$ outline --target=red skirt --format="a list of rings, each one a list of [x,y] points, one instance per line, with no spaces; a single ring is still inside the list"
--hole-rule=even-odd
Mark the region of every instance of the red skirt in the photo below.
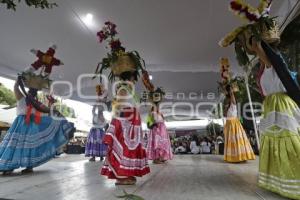
[[[113,118],[104,138],[104,143],[108,144],[108,150],[106,159],[104,164],[100,172],[102,175],[106,176],[111,179],[117,179],[126,178],[131,176],[135,176],[140,177],[150,173],[150,169],[148,164],[146,150],[144,146],[144,141],[142,129],[140,116],[135,108],[127,111],[123,112],[123,116],[119,118]]]

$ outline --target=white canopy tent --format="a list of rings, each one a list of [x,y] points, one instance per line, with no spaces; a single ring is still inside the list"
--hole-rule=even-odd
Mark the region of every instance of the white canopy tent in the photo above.
[[[240,73],[241,69],[237,65],[233,48],[220,48],[217,43],[223,36],[237,26],[243,22],[228,11],[229,0],[211,0],[207,1],[191,0],[187,1],[177,0],[152,1],[146,0],[88,0],[84,1],[74,0],[58,1],[59,7],[49,10],[44,10],[29,8],[21,4],[16,12],[7,10],[1,7],[0,12],[1,33],[0,42],[1,47],[0,54],[0,74],[6,77],[15,78],[17,74],[37,59],[28,51],[32,48],[46,50],[52,42],[58,45],[56,56],[61,59],[66,65],[55,68],[51,78],[60,81],[68,81],[72,86],[70,98],[84,102],[91,103],[95,100],[80,97],[78,90],[90,95],[94,93],[94,87],[96,83],[89,78],[83,79],[83,84],[78,85],[78,76],[88,73],[93,73],[98,62],[105,56],[106,50],[103,45],[98,43],[96,33],[102,26],[105,21],[110,20],[118,25],[117,29],[120,34],[121,41],[128,50],[137,50],[145,60],[148,69],[153,77],[153,83],[158,86],[163,86],[168,93],[174,94],[169,101],[175,102],[182,100],[175,94],[182,93],[187,97],[192,93],[196,93],[197,98],[192,100],[188,98],[183,100],[192,103],[199,101],[207,101],[207,93],[215,93],[216,95],[212,102],[218,101],[217,81],[220,79],[218,62],[220,57],[229,57],[235,73]],[[272,15],[277,16],[280,23],[290,20],[297,12],[290,13],[296,4],[297,0],[273,0]],[[69,93],[69,89],[64,84],[59,84],[55,89],[55,94],[64,96]],[[207,114],[208,107],[204,108],[201,117],[207,118],[212,117]],[[258,4],[256,0],[249,0],[254,5]],[[183,116],[188,112],[182,109]],[[143,88],[139,86],[139,92]],[[85,19],[88,14],[89,20]]]

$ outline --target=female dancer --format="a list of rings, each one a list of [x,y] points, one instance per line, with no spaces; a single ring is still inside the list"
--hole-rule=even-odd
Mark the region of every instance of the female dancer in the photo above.
[[[226,123],[224,127],[225,146],[224,149],[224,160],[228,162],[239,162],[256,159],[255,158],[255,156],[249,141],[243,128],[238,118],[237,108],[236,101],[232,87],[228,84],[226,88],[227,94],[227,98],[230,102],[228,106],[227,111],[226,117],[227,117]]]
[[[25,168],[21,173],[32,173],[34,168],[46,162],[55,157],[55,155],[58,149],[68,142],[69,139],[73,134],[75,130],[73,124],[64,119],[55,119],[51,116],[46,115],[36,110],[31,104],[28,98],[30,97],[35,98],[37,94],[37,91],[33,89],[29,89],[29,97],[24,97],[19,88],[20,77],[14,87],[14,91],[17,101],[17,116],[0,145],[0,171],[2,171],[4,175],[9,175],[16,169],[21,168],[19,167]]]
[[[147,159],[146,151],[144,147],[143,135],[140,115],[136,106],[139,101],[138,98],[134,92],[134,84],[137,80],[137,73],[136,68],[129,71],[125,71],[120,74],[121,83],[117,87],[117,92],[115,112],[112,120],[104,138],[104,142],[108,145],[107,157],[104,165],[101,170],[101,174],[106,176],[112,179],[116,179],[116,185],[131,185],[136,183],[136,177],[144,176],[150,172]]]
[[[293,84],[292,80],[284,85],[279,75],[279,72],[287,67],[282,65],[280,70],[275,62],[282,61],[282,57],[278,55],[274,57],[270,56],[273,50],[263,42],[258,42],[253,38],[251,37],[252,49],[260,59],[260,62],[264,69],[259,81],[263,94],[265,97],[263,105],[264,107],[264,118],[261,122],[260,126],[261,138],[259,172],[259,186],[292,199],[300,199],[300,162],[299,158],[300,154],[300,137],[299,132],[300,124],[299,122],[300,110],[298,106],[295,102],[289,95],[286,88],[289,85]],[[290,76],[286,72],[285,77]]]
[[[96,157],[100,157],[101,162],[102,161],[104,156],[106,156],[107,147],[106,146],[103,142],[104,134],[105,136],[104,128],[106,124],[103,114],[104,109],[104,105],[101,105],[101,102],[103,103],[105,102],[100,100],[100,97],[99,98],[97,103],[100,103],[100,105],[94,105],[92,111],[93,116],[92,123],[93,121],[93,126],[90,131],[87,141],[85,151],[85,156],[87,157],[91,157],[89,161],[94,162]],[[103,95],[101,91],[100,92],[98,88],[102,86],[98,85],[96,86],[97,93],[101,92],[98,96],[99,96]],[[105,96],[104,100],[107,98]]]
[[[235,0],[231,2],[231,8],[240,16],[248,18],[249,24],[236,29],[225,37],[220,43],[223,48],[234,43],[238,61],[242,65],[248,67],[251,65],[249,55],[254,55],[259,57],[263,70],[259,82],[262,91],[265,97],[263,105],[263,119],[260,123],[261,142],[260,146],[259,179],[259,186],[289,198],[300,200],[300,137],[299,133],[300,123],[300,111],[299,107],[300,103],[300,89],[292,77],[282,56],[276,47],[280,42],[280,33],[278,24],[273,17],[269,16],[272,0],[261,0],[257,9],[247,9],[250,7],[243,2]]]
[[[113,84],[114,91],[116,95],[113,107],[113,118],[104,138],[104,142],[108,145],[108,150],[105,162],[101,170],[101,174],[106,176],[112,179],[116,179],[116,185],[131,185],[136,183],[136,177],[140,177],[149,173],[150,171],[147,160],[146,151],[144,145],[144,139],[141,124],[141,120],[138,108],[139,99],[136,95],[134,85],[138,78],[139,70],[143,70],[144,65],[144,61],[136,51],[125,51],[125,47],[122,46],[119,38],[116,38],[117,33],[116,29],[116,25],[108,21],[105,24],[102,30],[97,33],[100,42],[107,41],[110,47],[110,51],[105,58],[102,59],[96,70],[96,74],[102,74],[104,70],[110,70],[109,78],[112,82],[118,77],[120,81]]]
[[[155,120],[155,124],[150,131],[150,132],[148,136],[147,155],[148,159],[153,161],[154,164],[160,164],[164,163],[168,160],[172,160],[173,156],[170,139],[169,134],[168,134],[162,113],[159,112],[159,109],[157,105],[156,105],[152,107],[150,116]]]

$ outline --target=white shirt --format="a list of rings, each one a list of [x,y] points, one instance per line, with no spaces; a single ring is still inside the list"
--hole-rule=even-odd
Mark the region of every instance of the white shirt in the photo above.
[[[17,101],[17,108],[16,106],[17,115],[25,115],[26,113],[27,107],[25,98],[24,97],[22,98],[21,99]],[[36,111],[34,110],[36,109],[32,108],[32,112]]]
[[[26,115],[27,109],[26,99],[27,98],[23,97],[21,99],[17,101],[17,104],[16,109],[17,115]],[[37,110],[33,107],[32,106],[31,114],[34,114]],[[45,113],[41,113],[41,116],[46,116],[49,114]]]
[[[92,121],[94,126],[102,127],[103,128],[106,124],[105,118],[104,118],[103,113],[104,109],[103,106],[99,105],[94,105],[92,111],[93,116]]]
[[[237,117],[237,106],[235,104],[231,103],[229,108],[227,112],[227,116],[225,117],[230,118]]]
[[[272,67],[270,68],[265,68],[260,80],[260,82],[263,94],[266,96],[276,93],[281,92],[286,92],[286,90],[284,86],[278,76],[274,68]]]
[[[198,154],[200,152],[200,148],[197,146],[196,141],[191,141],[190,146],[191,152],[194,154]]]
[[[202,153],[210,153],[210,149],[211,145],[209,142],[202,141],[204,142],[201,142],[201,145]]]
[[[164,120],[163,116],[159,113],[153,112],[153,115],[156,123],[163,123],[164,121]]]
[[[223,138],[220,136],[219,135],[216,139],[216,140],[218,144],[223,143]]]

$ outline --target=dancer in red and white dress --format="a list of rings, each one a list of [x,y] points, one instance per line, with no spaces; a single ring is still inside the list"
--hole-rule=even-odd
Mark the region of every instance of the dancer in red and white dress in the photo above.
[[[121,46],[121,43],[117,37],[116,25],[110,22],[106,22],[102,30],[98,32],[100,42],[107,41],[110,46],[111,51],[108,53],[108,57],[104,58],[95,71],[101,74],[105,70],[110,70],[110,74],[109,77],[112,82],[118,78],[120,82],[113,84],[114,88],[115,99],[113,103],[113,118],[104,138],[104,141],[108,146],[107,156],[104,164],[100,172],[101,174],[111,179],[116,179],[116,185],[131,185],[136,183],[136,177],[140,177],[149,173],[150,169],[148,165],[146,152],[140,117],[138,109],[138,103],[140,102],[134,91],[134,85],[138,78],[139,72],[140,70],[144,71],[144,62],[143,60],[136,51],[127,52],[124,47]]]
[[[133,184],[137,181],[135,177],[140,177],[149,173],[150,171],[147,160],[146,150],[144,146],[143,135],[140,115],[135,105],[134,95],[130,86],[124,83],[118,90],[117,94],[121,99],[117,99],[117,103],[114,116],[104,138],[104,142],[108,145],[107,157],[104,165],[101,170],[101,174],[113,179],[117,179],[116,184]],[[132,81],[134,76],[131,75],[131,71],[125,74]],[[122,99],[126,96],[131,96],[132,98],[123,101]]]

